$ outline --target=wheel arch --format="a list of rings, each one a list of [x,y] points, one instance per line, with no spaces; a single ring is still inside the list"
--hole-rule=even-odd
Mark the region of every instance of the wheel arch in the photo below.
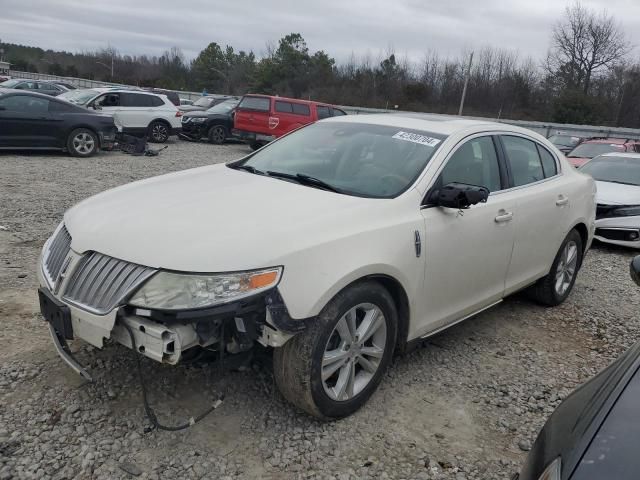
[[[155,118],[148,123],[147,129],[150,129],[151,125],[156,122],[160,122],[164,124],[170,128],[168,129],[172,129],[172,127],[169,121],[164,118],[160,117],[156,118]]]
[[[71,135],[75,130],[81,129],[85,129],[91,131],[96,137],[98,148],[102,148],[101,137],[96,128],[89,124],[82,123],[80,124],[75,124],[70,127],[66,130],[63,142],[64,144],[63,149],[67,151],[67,145]]]
[[[589,246],[589,231],[585,223],[581,221],[573,226],[571,230],[576,230],[579,234],[581,238],[582,242],[582,246],[583,254],[581,258],[581,263]]]

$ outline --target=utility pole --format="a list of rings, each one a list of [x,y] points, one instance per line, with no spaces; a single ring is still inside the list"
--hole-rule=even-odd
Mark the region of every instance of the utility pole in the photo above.
[[[463,90],[460,103],[458,115],[462,116],[465,99],[471,70],[474,53],[473,50],[470,55],[468,67],[465,76]]]

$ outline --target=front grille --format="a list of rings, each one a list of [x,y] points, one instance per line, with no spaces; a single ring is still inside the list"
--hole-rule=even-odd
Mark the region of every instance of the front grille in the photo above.
[[[70,250],[71,241],[71,237],[64,225],[62,225],[50,242],[43,256],[43,271],[46,276],[49,283],[53,288],[62,268],[65,260]]]
[[[108,313],[121,303],[124,298],[143,282],[156,272],[155,269],[124,261],[95,252],[90,252],[82,259],[71,277],[65,291],[63,299],[81,308],[100,315]]]

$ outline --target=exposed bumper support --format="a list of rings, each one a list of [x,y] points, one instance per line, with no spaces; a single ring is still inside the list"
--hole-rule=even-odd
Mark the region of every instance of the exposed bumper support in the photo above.
[[[60,338],[54,327],[51,323],[48,323],[49,330],[58,354],[69,367],[88,381],[92,381],[92,377],[90,375],[75,359],[71,353],[66,341],[64,338]]]

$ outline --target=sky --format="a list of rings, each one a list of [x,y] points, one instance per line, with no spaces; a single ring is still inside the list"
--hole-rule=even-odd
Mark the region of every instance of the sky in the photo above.
[[[95,50],[110,45],[123,54],[139,54],[158,55],[174,46],[181,48],[187,59],[192,59],[211,42],[233,46],[235,50],[252,50],[259,56],[265,52],[268,43],[276,44],[278,39],[291,32],[302,33],[311,51],[324,50],[341,63],[353,54],[357,57],[370,56],[375,59],[392,50],[400,57],[419,62],[430,49],[444,56],[456,56],[462,52],[492,46],[513,50],[523,57],[543,58],[548,50],[552,26],[561,17],[568,0],[320,0],[260,0],[187,0],[0,0],[0,41],[74,52]],[[584,0],[583,4],[598,11],[605,9],[618,20],[635,48],[634,55],[640,53],[640,0]]]

